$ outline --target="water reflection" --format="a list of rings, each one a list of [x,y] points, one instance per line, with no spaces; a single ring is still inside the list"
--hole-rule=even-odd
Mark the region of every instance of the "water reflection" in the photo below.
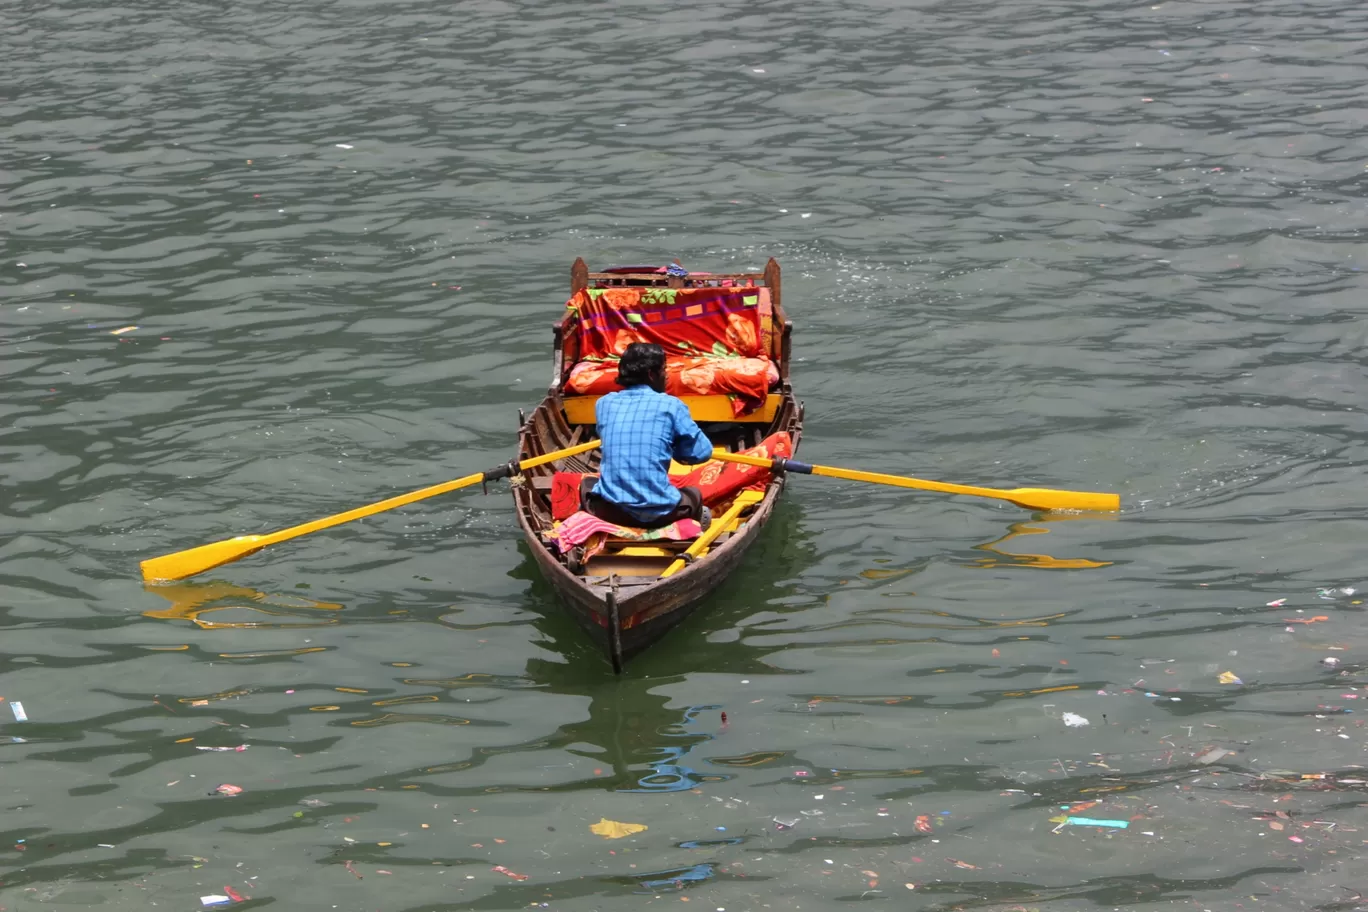
[[[982,569],[1005,567],[1019,567],[1037,569],[1093,569],[1111,565],[1111,561],[1099,561],[1083,558],[1058,558],[1045,554],[1016,553],[1002,550],[1001,546],[1018,537],[1046,534],[1051,531],[1042,524],[1080,519],[1095,520],[1116,519],[1104,514],[1042,514],[1030,521],[1011,523],[1007,533],[991,542],[975,546],[975,550],[988,552],[991,556],[974,559],[970,565]]]
[[[748,670],[761,674],[770,668],[765,658],[774,648],[748,645],[745,638],[728,634],[753,613],[790,594],[796,578],[816,560],[814,545],[801,534],[801,511],[793,501],[780,502],[762,538],[752,547],[736,573],[710,596],[697,612],[618,676],[566,613],[523,545],[524,559],[508,576],[528,581],[527,602],[538,617],[534,624],[544,638],[541,645],[560,656],[560,661],[534,657],[527,662],[527,682],[559,694],[581,694],[589,697],[588,719],[561,726],[550,741],[599,764],[595,786],[620,792],[649,793],[682,791],[735,778],[730,773],[701,773],[693,765],[696,748],[712,740],[721,723],[721,707],[711,704],[670,708],[668,696],[657,692],[691,673],[710,670],[732,674]],[[575,745],[592,744],[599,750],[590,753]]]
[[[143,616],[156,619],[173,620],[188,620],[204,629],[227,628],[287,628],[320,626],[338,623],[338,617],[327,615],[312,615],[307,612],[335,612],[343,610],[344,606],[338,603],[323,602],[296,596],[266,593],[259,590],[222,581],[200,582],[144,583],[144,590],[170,602],[170,607],[144,611]],[[246,618],[230,615],[226,618],[209,619],[201,616],[217,612],[243,612]],[[258,620],[255,615],[264,615],[271,620]]]

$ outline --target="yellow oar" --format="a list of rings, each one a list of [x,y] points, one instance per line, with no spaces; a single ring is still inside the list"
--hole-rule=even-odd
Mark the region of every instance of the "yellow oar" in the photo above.
[[[742,491],[731,507],[719,518],[713,520],[708,530],[693,542],[682,556],[669,565],[661,574],[661,578],[669,577],[683,569],[690,562],[705,552],[716,538],[720,536],[739,515],[746,509],[761,501],[764,496],[763,492]]]
[[[486,472],[476,473],[451,481],[431,486],[373,504],[265,535],[241,536],[146,560],[140,564],[144,580],[174,580],[186,578],[251,554],[267,546],[479,483],[513,475],[515,468],[511,463]],[[592,450],[600,445],[599,439],[517,463],[516,469],[520,471]]]
[[[1041,488],[1019,488],[1006,490],[939,482],[907,477],[807,464],[788,459],[772,459],[735,454],[718,449],[713,452],[713,459],[753,466],[771,467],[775,470],[828,476],[842,479],[957,494],[980,496],[1006,500],[1028,509],[1045,511],[1062,510],[1116,512],[1120,510],[1120,497],[1114,493],[1072,491]]]

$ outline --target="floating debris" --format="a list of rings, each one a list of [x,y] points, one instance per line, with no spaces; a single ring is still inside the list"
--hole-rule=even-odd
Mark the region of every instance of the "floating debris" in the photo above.
[[[1213,763],[1236,752],[1223,748],[1215,748],[1195,758],[1197,762],[1205,765]]]
[[[1118,820],[1100,819],[1084,817],[1067,816],[1060,818],[1051,818],[1051,822],[1057,822],[1063,825],[1091,826],[1108,828],[1127,829],[1131,823],[1127,820]]]
[[[1072,713],[1066,712],[1061,717],[1067,727],[1079,727],[1088,726],[1090,723],[1088,719],[1080,715]]]
[[[649,829],[646,825],[633,823],[625,823],[602,818],[599,822],[589,827],[593,833],[611,839],[623,838]]]

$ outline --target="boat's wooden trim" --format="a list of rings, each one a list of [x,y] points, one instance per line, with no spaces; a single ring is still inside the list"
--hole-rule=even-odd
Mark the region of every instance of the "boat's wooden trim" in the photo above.
[[[717,286],[725,282],[741,285],[757,285],[766,284],[767,273],[732,273],[692,274],[688,276],[673,276],[657,273],[586,273],[585,278],[586,286],[617,287],[625,285],[684,288],[693,288]],[[579,290],[572,285],[572,294]]]
[[[589,273],[587,265],[582,257],[577,257],[571,268],[571,294],[572,296],[588,286],[588,281]]]
[[[766,402],[754,411],[740,416],[734,416],[730,399],[723,394],[679,397],[689,407],[690,413],[695,422],[759,423],[771,423],[777,413],[783,397],[778,393],[772,393],[767,396]],[[603,396],[595,395],[580,396],[563,396],[562,408],[566,421],[571,425],[591,425],[596,423],[596,404]]]
[[[764,284],[771,289],[771,297],[773,305],[776,309],[781,308],[781,270],[777,261],[772,256],[767,262],[763,273],[762,273]]]
[[[615,674],[621,674],[624,662],[621,633],[621,622],[617,597],[617,588],[615,584],[606,596],[610,626],[610,657],[613,668]]]

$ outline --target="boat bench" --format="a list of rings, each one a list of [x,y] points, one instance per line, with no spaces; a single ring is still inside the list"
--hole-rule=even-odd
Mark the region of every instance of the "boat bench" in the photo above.
[[[780,393],[769,393],[763,405],[751,412],[735,417],[729,397],[721,394],[709,395],[687,395],[678,397],[688,406],[694,422],[764,423],[772,423],[782,401]],[[562,401],[563,409],[567,422],[572,425],[592,425],[596,423],[596,405],[602,395],[565,395]]]

